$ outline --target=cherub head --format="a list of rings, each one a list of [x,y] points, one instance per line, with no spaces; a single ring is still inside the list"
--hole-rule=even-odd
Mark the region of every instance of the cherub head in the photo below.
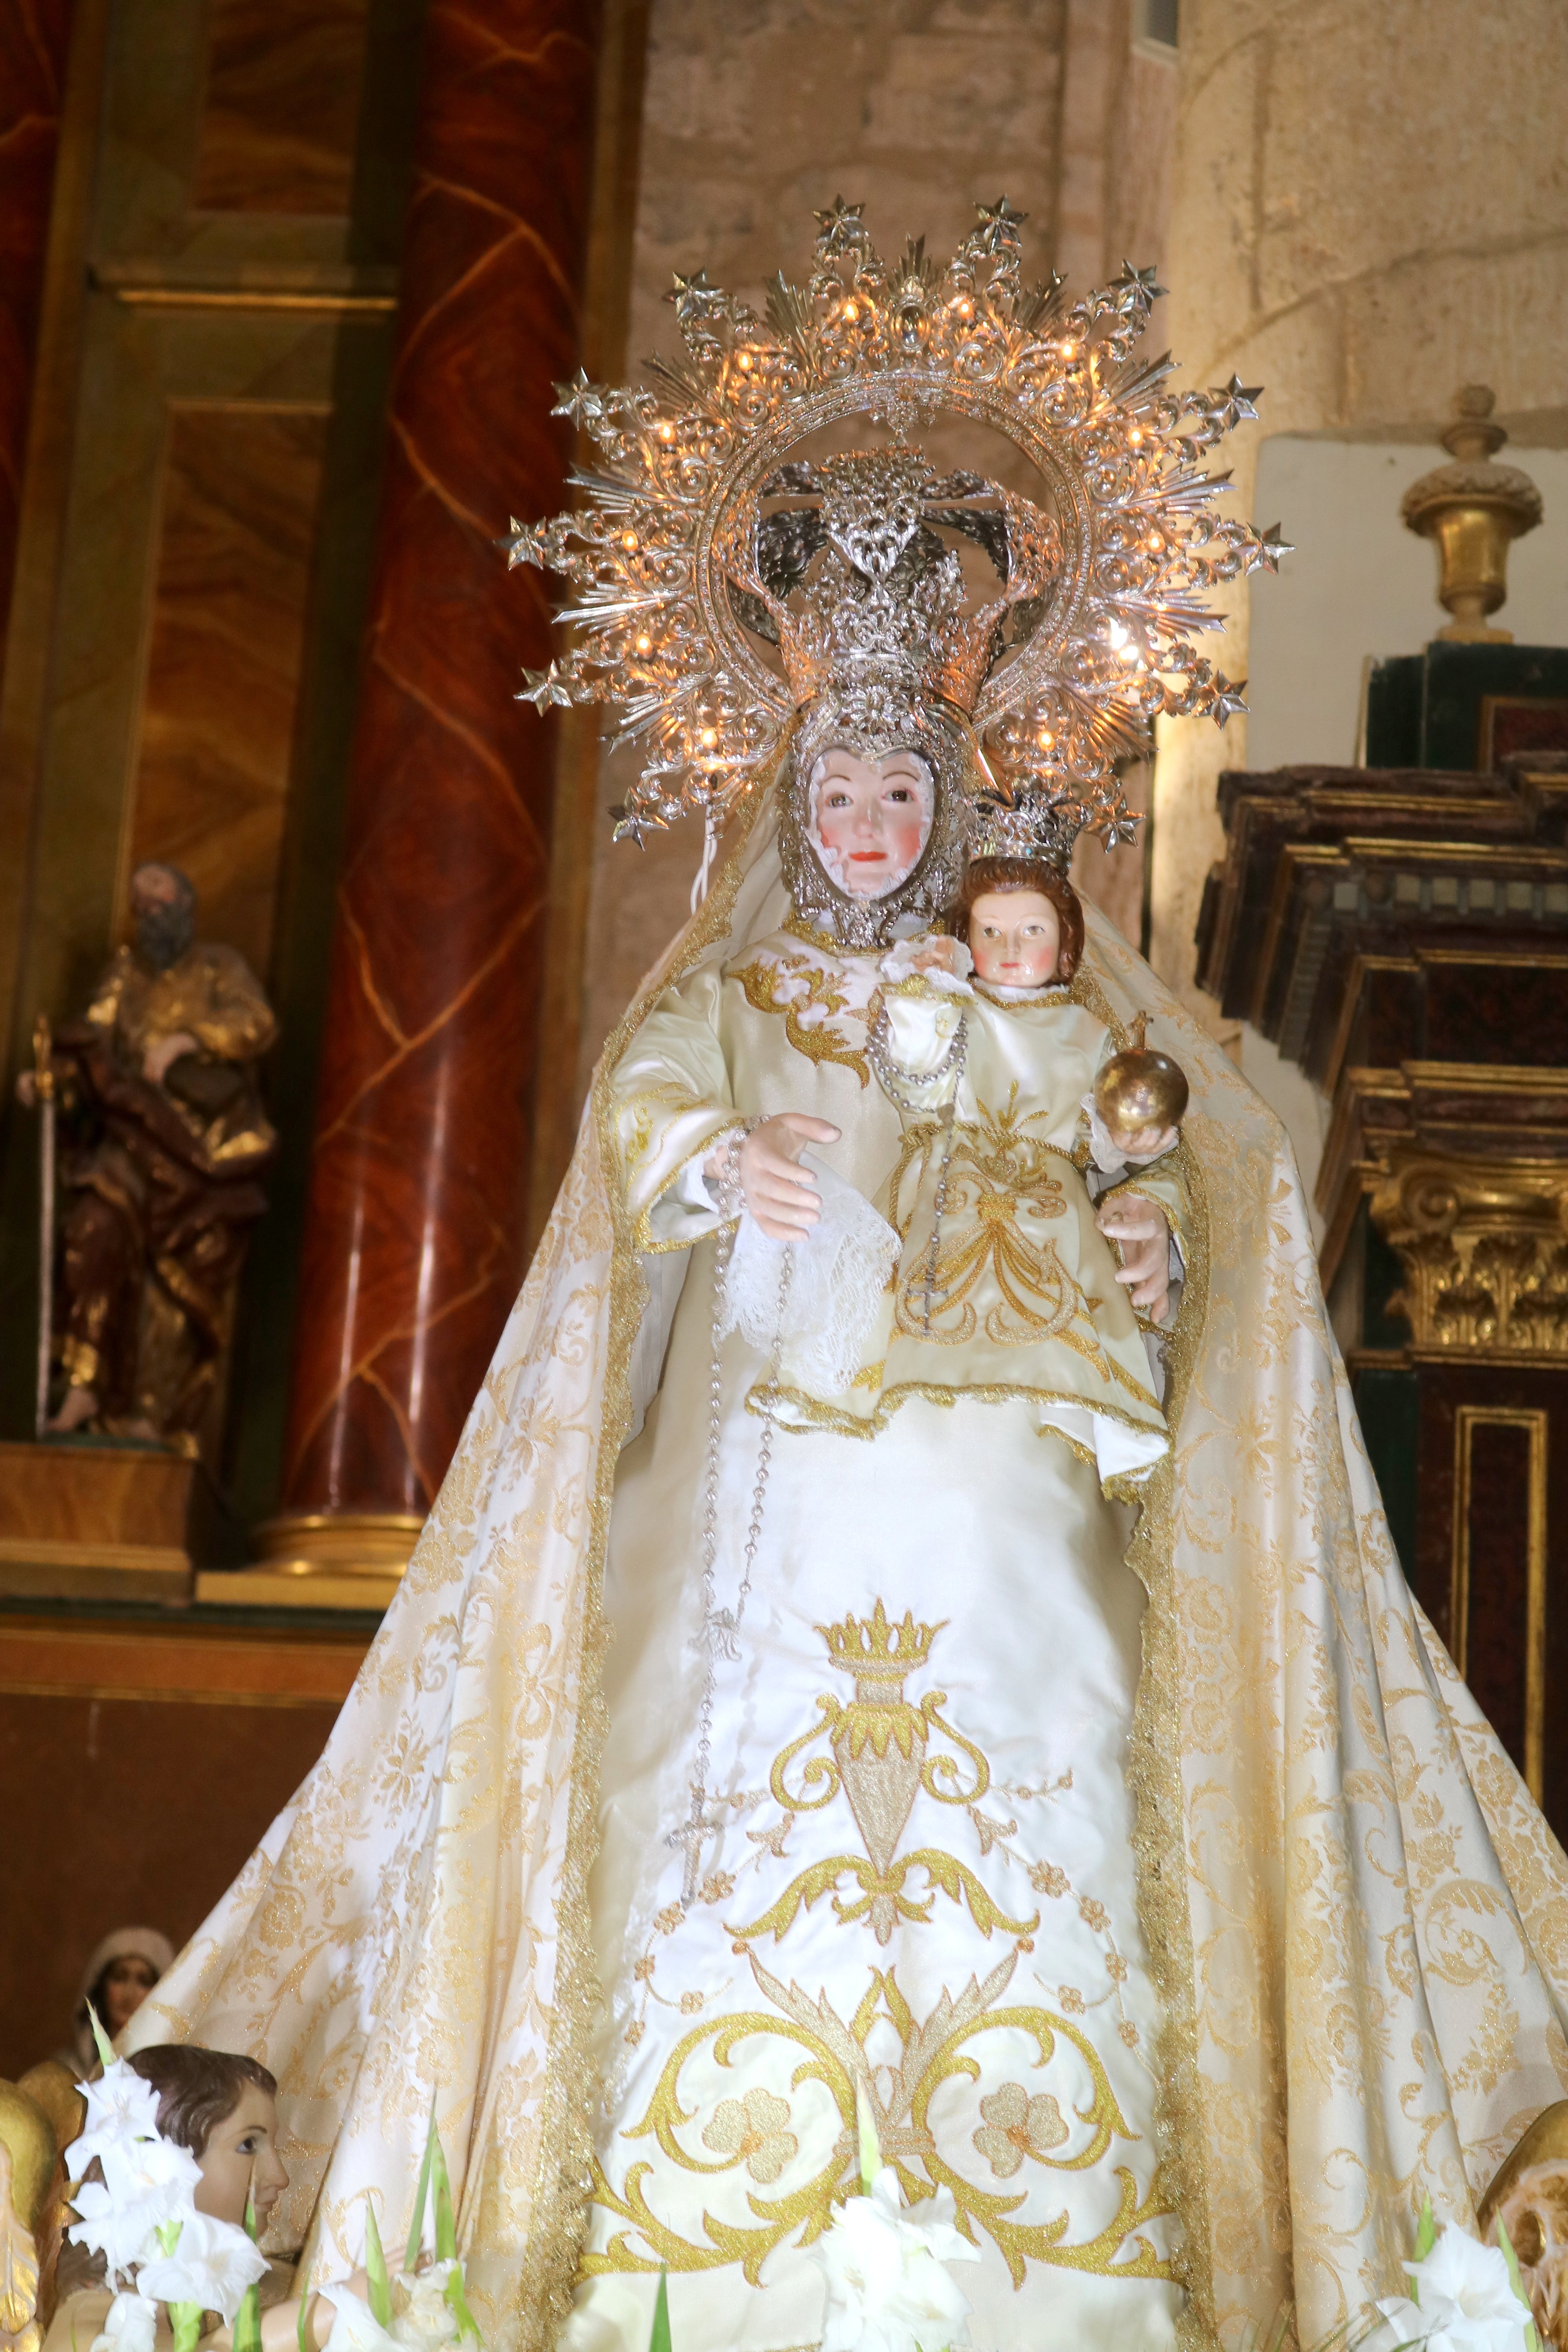
[[[1084,919],[1078,895],[1058,867],[1044,861],[1011,856],[973,858],[966,869],[957,902],[948,917],[950,930],[968,944],[977,976],[984,982],[1007,988],[1030,988],[1071,981],[1084,950]]]
[[[197,2210],[237,2226],[243,2225],[247,2198],[252,2200],[259,2236],[289,2180],[277,2149],[276,2079],[266,2067],[248,2056],[184,2043],[148,2047],[133,2054],[127,2063],[158,2095],[158,2127],[162,2136],[192,2152],[203,2175],[193,2199]]]

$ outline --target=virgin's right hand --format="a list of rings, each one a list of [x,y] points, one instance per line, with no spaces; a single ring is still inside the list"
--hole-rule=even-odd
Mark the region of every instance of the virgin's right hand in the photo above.
[[[830,1144],[837,1140],[841,1131],[829,1122],[802,1114],[781,1114],[764,1121],[747,1137],[739,1153],[739,1175],[743,1200],[763,1234],[777,1242],[798,1239],[820,1220],[820,1195],[811,1174],[798,1165],[801,1152],[810,1143]]]

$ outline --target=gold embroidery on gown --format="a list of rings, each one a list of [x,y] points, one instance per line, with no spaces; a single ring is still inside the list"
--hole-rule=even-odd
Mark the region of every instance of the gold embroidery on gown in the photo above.
[[[826,1433],[788,1450],[766,1522],[767,1604],[748,1613],[739,1712],[721,1680],[715,1728],[725,1822],[695,1905],[680,1908],[680,1855],[667,1845],[691,1736],[682,1580],[690,1544],[677,1499],[693,1443],[679,1405],[687,1368],[702,1370],[705,1271],[693,1265],[689,1332],[673,1334],[665,1391],[626,1462],[610,1538],[611,1730],[595,1905],[609,2009],[600,2042],[607,2096],[579,2315],[564,2343],[639,2345],[659,2264],[670,2270],[676,2327],[692,2350],[808,2341],[819,2279],[802,2257],[854,2166],[858,2082],[910,2200],[949,2187],[970,2234],[984,2248],[976,2346],[1152,2347],[1174,2341],[1168,2190],[1156,2157],[1150,2059],[1160,2024],[1139,1935],[1122,1763],[1136,1675],[1138,1593],[1120,1558],[1126,1532],[1088,1464],[1037,1437],[1021,1406],[964,1405],[957,1416],[916,1403],[870,1448]],[[1026,1468],[991,1523],[1005,1565],[954,1580],[942,1567],[967,1517],[957,1464],[1001,1473],[1021,1451]],[[752,1452],[743,1436],[721,1508],[743,1517]],[[727,1368],[726,1433],[743,1432],[744,1362]],[[837,1528],[817,1525],[824,1475],[842,1497]],[[866,1598],[830,1618],[815,1599],[845,1594],[856,1579]],[[756,2291],[757,2311],[741,2314],[724,2273]],[[922,1519],[932,1557],[916,1566]]]

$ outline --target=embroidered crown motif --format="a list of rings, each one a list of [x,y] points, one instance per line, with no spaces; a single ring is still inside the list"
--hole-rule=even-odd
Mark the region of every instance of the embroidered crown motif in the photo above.
[[[815,1628],[825,1639],[835,1666],[859,1678],[900,1680],[927,1662],[932,1643],[947,1621],[932,1625],[917,1622],[909,1610],[900,1622],[889,1620],[879,1596],[871,1617],[864,1621],[848,1614],[842,1622]]]

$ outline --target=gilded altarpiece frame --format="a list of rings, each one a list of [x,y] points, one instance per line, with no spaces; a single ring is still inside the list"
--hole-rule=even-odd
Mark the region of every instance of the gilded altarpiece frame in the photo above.
[[[6,709],[26,728],[5,750],[28,786],[5,802],[0,853],[26,865],[18,951],[3,984],[8,1072],[22,1065],[37,1013],[58,1022],[79,1013],[122,921],[129,866],[150,854],[192,864],[213,929],[253,958],[282,1029],[265,1084],[283,1146],[245,1280],[226,1474],[242,1518],[271,1507],[280,1450],[297,1248],[361,625],[373,541],[424,0],[344,0],[333,10],[287,4],[253,17],[246,0],[109,0],[94,90],[79,99],[73,134],[92,154],[62,157],[62,188],[86,173],[93,193],[56,276],[82,287],[76,336],[61,338],[60,379],[37,388],[73,420],[47,525],[54,543],[46,676],[28,709],[8,690]],[[5,1118],[0,1168],[0,1307],[9,1328],[28,1328],[37,1282],[37,1182],[31,1120]],[[28,1349],[15,1349],[0,1375],[0,1431],[30,1434]],[[310,97],[330,68],[332,104]]]

